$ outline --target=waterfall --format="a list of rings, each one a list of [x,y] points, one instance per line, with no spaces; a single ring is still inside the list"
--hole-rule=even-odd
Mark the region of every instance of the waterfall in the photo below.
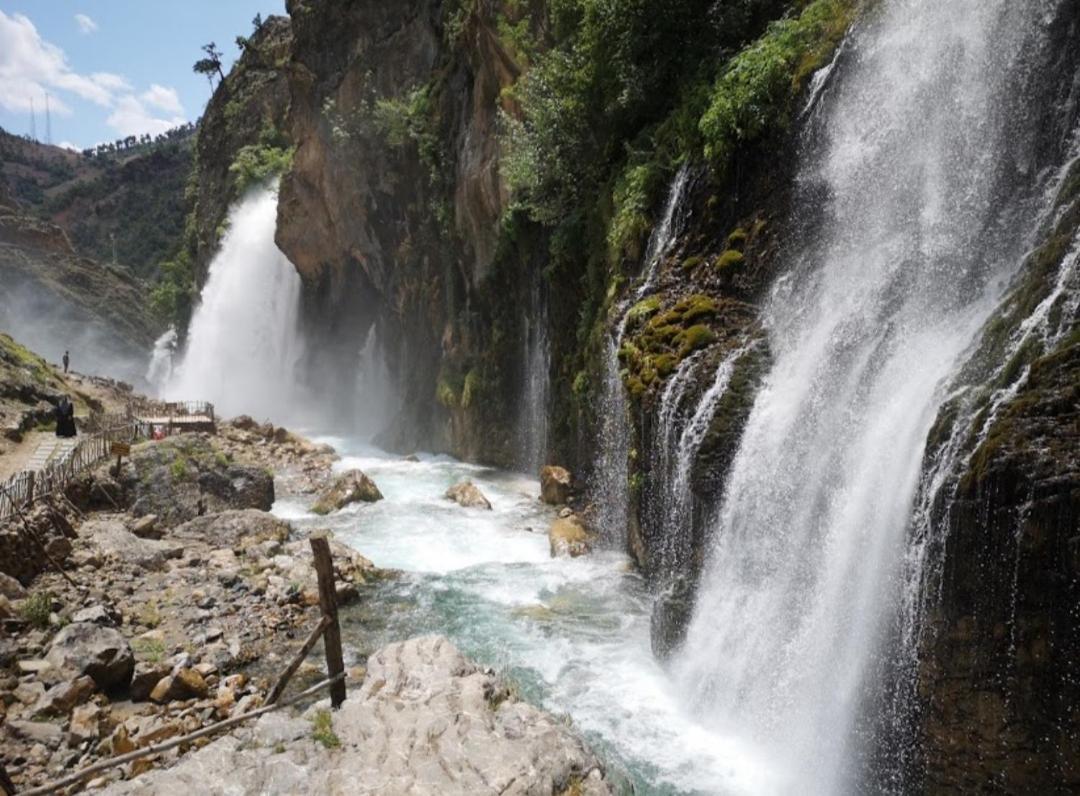
[[[596,472],[593,477],[592,491],[598,507],[599,530],[609,542],[624,538],[628,522],[630,433],[629,408],[622,380],[619,356],[627,321],[627,314],[633,302],[643,298],[655,289],[664,258],[677,238],[681,220],[679,214],[684,204],[685,190],[689,180],[689,166],[685,162],[677,172],[669,189],[660,221],[651,232],[644,259],[644,272],[640,286],[618,304],[612,312],[614,335],[606,335],[600,399],[601,418]]]
[[[243,413],[280,422],[295,420],[304,401],[299,391],[296,368],[304,353],[298,322],[301,287],[299,275],[274,243],[277,209],[277,188],[262,188],[248,194],[230,213],[228,228],[219,252],[212,261],[200,303],[193,315],[182,361],[176,367],[163,392],[168,399],[210,400],[215,404],[220,417]]]
[[[661,395],[649,460],[649,474],[645,488],[645,502],[650,527],[662,543],[659,553],[659,566],[665,574],[690,571],[691,567],[690,557],[693,498],[691,491],[691,476],[693,467],[717,408],[729,385],[737,363],[746,352],[746,347],[728,351],[715,368],[712,381],[695,402],[694,390],[697,384],[701,365],[710,355],[710,351],[700,351],[683,361],[668,382]]]
[[[762,311],[773,361],[753,407],[725,487],[687,640],[672,669],[679,688],[708,727],[752,739],[770,760],[787,792],[836,793],[858,788],[865,712],[872,701],[884,631],[900,600],[906,541],[927,433],[947,392],[947,386],[1021,261],[1043,201],[1045,176],[1028,167],[1038,116],[1024,108],[1022,86],[1034,79],[1033,56],[1043,50],[1054,3],[1013,3],[1006,0],[897,0],[876,7],[852,35],[847,60],[824,91],[808,128],[795,217],[803,226],[787,267]]]
[[[173,367],[173,362],[178,336],[175,327],[170,326],[168,330],[158,337],[155,342],[145,376],[147,382],[153,387],[159,390],[167,384],[172,375]]]
[[[549,384],[550,354],[547,311],[539,278],[534,278],[530,291],[530,311],[524,315],[523,344],[524,379],[519,426],[520,463],[526,471],[536,473],[545,463],[548,429],[547,425]]]

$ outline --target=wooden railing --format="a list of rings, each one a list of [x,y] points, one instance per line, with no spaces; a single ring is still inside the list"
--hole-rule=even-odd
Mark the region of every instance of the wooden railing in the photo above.
[[[131,401],[125,414],[95,414],[79,421],[83,433],[76,445],[58,459],[48,462],[40,471],[24,471],[16,474],[0,484],[0,521],[36,500],[63,488],[76,476],[110,456],[113,442],[131,442],[140,436],[150,437],[154,426],[163,426],[165,435],[191,426],[192,421],[205,423],[212,428],[216,425],[213,404],[199,401],[164,402],[147,399]]]
[[[0,485],[0,519],[4,519],[37,500],[62,489],[75,477],[110,456],[113,442],[133,442],[138,432],[134,423],[121,418],[121,422],[82,436],[77,444],[67,451],[58,459],[49,462],[39,471],[24,471],[16,474]]]

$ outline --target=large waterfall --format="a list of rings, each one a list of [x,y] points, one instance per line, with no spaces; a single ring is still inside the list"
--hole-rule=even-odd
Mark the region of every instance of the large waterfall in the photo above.
[[[199,305],[192,318],[182,362],[174,368],[162,391],[169,399],[211,400],[222,417],[243,413],[280,422],[295,421],[303,404],[296,369],[304,352],[298,323],[301,286],[299,275],[274,243],[277,209],[277,188],[269,187],[251,192],[232,210],[221,250],[212,261]]]
[[[1045,196],[1045,176],[1031,168],[1029,153],[1037,118],[1022,105],[1056,2],[895,0],[871,10],[846,47],[845,62],[826,89],[807,132],[796,223],[805,229],[763,313],[773,362],[751,413],[721,501],[695,613],[673,672],[687,701],[713,731],[752,739],[773,764],[784,792],[833,793],[854,788],[864,754],[865,714],[874,708],[885,628],[900,599],[907,532],[927,434],[951,378],[1023,257]]]

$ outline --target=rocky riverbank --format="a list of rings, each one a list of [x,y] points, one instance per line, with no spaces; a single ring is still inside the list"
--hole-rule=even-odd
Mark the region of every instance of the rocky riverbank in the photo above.
[[[192,435],[138,445],[119,474],[108,463],[70,484],[65,498],[37,506],[29,519],[48,554],[12,520],[0,534],[5,545],[0,586],[0,616],[6,632],[0,643],[0,709],[4,738],[0,760],[19,788],[39,784],[107,757],[176,736],[261,705],[271,681],[318,618],[316,581],[309,546],[290,526],[267,512],[275,497],[275,476],[266,466],[275,461],[281,482],[313,490],[328,480],[334,454],[282,429],[224,425],[221,435]],[[363,556],[331,541],[339,600],[347,602],[380,573]],[[132,775],[171,759],[168,755],[111,772],[101,782]]]
[[[317,585],[308,542],[294,527],[268,512],[279,493],[318,506],[355,481],[378,489],[362,472],[334,475],[335,451],[281,428],[240,418],[219,426],[219,433],[186,435],[137,445],[118,473],[109,462],[69,484],[64,498],[37,505],[29,517],[38,543],[10,522],[0,532],[5,547],[0,578],[0,617],[6,633],[0,643],[0,761],[19,789],[40,785],[110,757],[175,738],[264,705],[270,687],[318,619]],[[218,783],[244,783],[249,792],[333,792],[358,778],[401,792],[607,793],[602,767],[564,723],[516,699],[502,679],[468,661],[445,639],[432,637],[389,646],[368,659],[345,643],[350,698],[337,714],[309,705],[268,715],[212,743],[206,738],[109,770],[87,784],[90,789],[110,787],[121,793],[168,793]],[[357,600],[377,579],[391,576],[348,547],[331,540],[339,603]],[[319,646],[290,689],[296,691],[324,676]],[[188,760],[185,754],[210,744]]]

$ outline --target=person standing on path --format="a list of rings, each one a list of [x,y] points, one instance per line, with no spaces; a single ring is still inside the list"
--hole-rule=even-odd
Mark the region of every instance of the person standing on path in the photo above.
[[[69,369],[69,351],[65,350],[62,359],[64,373],[67,374]]]

